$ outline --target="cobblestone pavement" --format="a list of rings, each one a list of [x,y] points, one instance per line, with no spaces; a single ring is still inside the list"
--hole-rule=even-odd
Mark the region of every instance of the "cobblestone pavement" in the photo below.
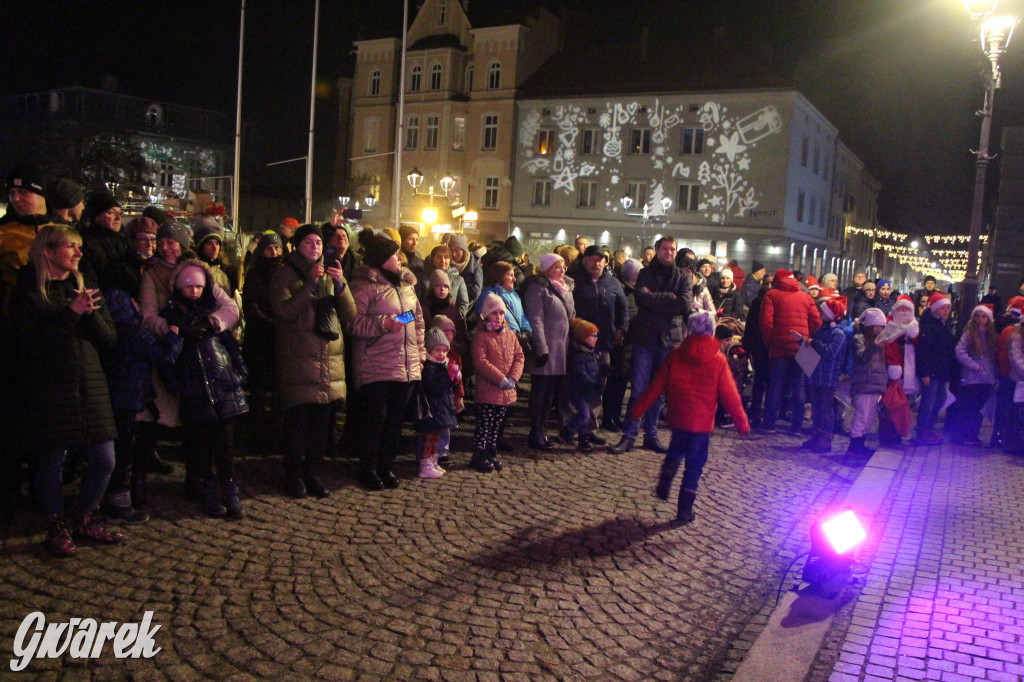
[[[1024,679],[1024,521],[1021,517],[1021,492],[1024,488],[1024,459],[983,447],[946,445],[909,448],[887,498],[883,527],[874,546],[867,547],[862,558],[869,568],[858,594],[835,625],[810,679],[837,682],[928,679],[948,681]]]
[[[99,660],[35,659],[27,671],[39,678],[229,679],[277,678],[479,680],[517,679],[688,680],[727,679],[771,612],[782,571],[805,543],[808,523],[823,508],[841,498],[860,467],[838,455],[823,457],[799,450],[799,439],[785,435],[739,439],[733,431],[716,432],[692,527],[669,528],[675,505],[658,501],[652,493],[660,456],[638,449],[623,456],[578,454],[566,448],[537,457],[524,450],[506,455],[504,472],[483,475],[466,469],[469,433],[454,440],[458,467],[436,482],[418,480],[410,456],[400,458],[396,471],[403,480],[399,490],[370,494],[354,486],[354,461],[330,460],[325,478],[336,490],[327,500],[290,500],[278,492],[279,462],[273,457],[239,460],[247,518],[238,522],[207,519],[180,496],[181,474],[154,478],[154,519],[126,530],[128,543],[116,548],[82,547],[72,560],[52,560],[39,547],[44,527],[38,514],[23,511],[3,528],[0,567],[0,658],[10,659],[18,626],[31,611],[43,611],[49,623],[88,617],[103,621],[138,622],[151,609],[161,652],[149,660],[116,660],[109,645]],[[967,516],[933,516],[902,498],[909,520],[922,526],[911,538],[932,548],[932,534],[953,523],[966,531],[983,518],[1012,524],[1014,511],[980,494],[955,494],[953,501]],[[964,575],[971,567],[959,566],[926,597],[957,611],[990,616],[990,593]],[[936,458],[935,484],[952,487],[952,453]],[[971,547],[958,547],[964,565],[980,561]],[[915,612],[920,596],[907,594],[903,607]],[[997,487],[1010,481],[995,471],[986,477]],[[987,546],[1007,552],[998,537],[986,536]],[[510,439],[521,448],[524,431],[518,427]],[[896,568],[926,578],[901,562]],[[0,676],[12,675],[3,659]]]

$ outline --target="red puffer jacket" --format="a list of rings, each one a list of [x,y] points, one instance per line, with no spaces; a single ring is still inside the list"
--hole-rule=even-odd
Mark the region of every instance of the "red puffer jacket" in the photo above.
[[[820,316],[813,299],[799,289],[799,283],[793,276],[774,278],[771,288],[764,297],[759,320],[762,336],[769,348],[769,358],[794,357],[799,349],[800,343],[790,331],[796,330],[803,337],[810,337],[821,324]]]
[[[667,398],[668,422],[671,428],[693,433],[710,433],[714,428],[715,414],[719,400],[733,419],[741,436],[749,433],[749,424],[733,377],[718,341],[711,336],[688,336],[680,346],[673,350],[659,368],[654,378],[632,408],[631,415],[637,421],[664,391]]]

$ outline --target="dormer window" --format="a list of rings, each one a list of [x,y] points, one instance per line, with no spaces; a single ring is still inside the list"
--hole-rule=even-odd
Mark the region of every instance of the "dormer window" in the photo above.
[[[164,110],[162,106],[158,104],[151,104],[146,111],[145,118],[147,124],[155,126],[163,124],[164,120]]]

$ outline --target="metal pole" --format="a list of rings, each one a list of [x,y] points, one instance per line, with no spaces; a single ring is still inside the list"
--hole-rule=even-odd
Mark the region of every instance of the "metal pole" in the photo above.
[[[402,150],[404,130],[404,110],[405,98],[404,93],[407,45],[408,11],[408,0],[404,0],[403,9],[402,42],[398,91],[399,95],[396,130],[394,145],[395,156],[393,182],[392,186],[394,210],[394,225],[396,229],[400,222],[400,212],[402,184]]]
[[[241,231],[241,224],[239,216],[239,184],[241,141],[241,110],[244,40],[245,6],[245,0],[241,1],[241,11],[237,83],[236,106],[236,120],[235,143],[232,183],[232,203],[231,207],[237,241],[240,237]]]
[[[320,0],[316,0],[315,5],[311,86],[309,132],[306,172],[305,199],[305,223],[311,223],[313,162],[314,129],[315,111],[316,81],[319,10]]]
[[[979,147],[976,156],[976,170],[970,227],[970,235],[965,276],[961,289],[958,321],[961,326],[965,324],[978,300],[979,287],[977,254],[980,244],[980,236],[983,224],[985,185],[990,157],[988,152],[991,128],[992,108],[996,79],[990,76],[986,80],[985,100],[983,109],[979,112],[982,118]],[[999,68],[993,64],[994,69]]]

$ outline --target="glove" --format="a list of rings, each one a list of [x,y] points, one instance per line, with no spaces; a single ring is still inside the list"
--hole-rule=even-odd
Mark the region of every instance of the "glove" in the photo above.
[[[515,381],[508,377],[504,377],[498,385],[501,389],[505,390],[514,389],[516,385]]]
[[[179,329],[180,335],[187,340],[195,341],[200,339],[213,332],[212,325],[207,318],[203,318],[193,323],[181,325]]]
[[[902,367],[898,365],[887,365],[887,375],[890,380],[899,380],[902,376]]]
[[[548,360],[548,354],[544,354],[536,356],[535,361],[535,366],[539,368],[544,367]]]

